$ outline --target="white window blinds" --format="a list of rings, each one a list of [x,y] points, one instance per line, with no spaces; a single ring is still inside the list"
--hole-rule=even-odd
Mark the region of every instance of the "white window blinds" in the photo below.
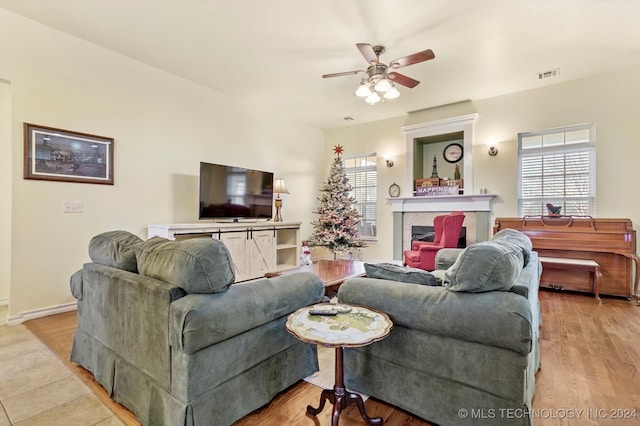
[[[518,134],[519,148],[519,215],[548,215],[547,205],[560,206],[562,215],[595,216],[595,155],[594,124],[589,124],[564,128]]]
[[[354,206],[361,216],[361,221],[358,225],[358,230],[360,238],[365,239],[374,239],[377,234],[376,224],[377,216],[377,157],[376,153],[370,153],[366,154],[358,154],[343,157],[344,170],[352,188],[350,195],[357,201]]]

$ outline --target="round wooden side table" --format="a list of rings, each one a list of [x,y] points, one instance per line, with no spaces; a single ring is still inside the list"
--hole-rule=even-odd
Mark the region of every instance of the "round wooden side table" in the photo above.
[[[372,309],[354,305],[325,303],[299,309],[287,318],[286,329],[299,340],[308,343],[335,348],[335,383],[332,390],[326,389],[322,390],[318,409],[307,405],[307,413],[314,416],[322,411],[327,400],[333,405],[332,420],[332,426],[338,426],[340,413],[351,403],[355,404],[364,420],[370,425],[382,425],[384,420],[380,417],[370,418],[366,412],[362,398],[359,394],[346,391],[344,384],[343,355],[343,347],[361,347],[383,339],[388,336],[393,326],[392,322],[386,314]],[[337,315],[312,315],[311,311],[325,310],[338,312]]]

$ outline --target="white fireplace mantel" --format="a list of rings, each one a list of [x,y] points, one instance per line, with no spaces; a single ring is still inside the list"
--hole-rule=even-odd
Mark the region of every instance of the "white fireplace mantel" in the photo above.
[[[489,218],[491,214],[491,203],[496,194],[482,194],[464,195],[438,196],[421,196],[386,198],[391,203],[393,214],[393,255],[395,260],[403,260],[403,251],[409,249],[411,240],[410,225],[417,221],[427,224],[424,220],[432,221],[435,213],[443,212],[463,211],[468,217],[467,234],[467,245],[480,241],[486,241],[490,235],[490,230]]]
[[[398,197],[396,198],[386,198],[391,203],[393,212],[449,212],[453,211],[480,212],[491,212],[491,200],[496,196],[493,194],[478,194],[474,195],[429,196]]]

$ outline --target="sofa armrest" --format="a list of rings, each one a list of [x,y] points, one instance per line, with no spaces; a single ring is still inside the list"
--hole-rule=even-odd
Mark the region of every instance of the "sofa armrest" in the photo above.
[[[496,291],[481,293],[467,293],[450,291],[442,287],[435,287],[369,278],[354,278],[348,280],[340,287],[338,295],[339,302],[368,306],[388,314],[396,325],[446,337],[509,349],[522,354],[528,354],[532,346],[533,333],[531,305],[527,299],[515,293]]]
[[[435,262],[435,266],[436,270],[445,270],[452,266],[455,262],[460,254],[464,249],[454,248],[442,248],[436,255]]]
[[[185,294],[182,289],[162,281],[119,269],[93,263],[86,263],[82,269],[82,280],[74,273],[73,284],[74,295],[81,296],[78,300],[78,325],[86,334],[119,355],[128,362],[136,366],[168,389],[170,368],[169,325],[169,308],[171,303]]]
[[[287,315],[302,307],[321,301],[324,294],[324,285],[318,276],[309,272],[303,272],[282,276],[234,284],[226,292],[213,294],[189,294],[171,305],[170,337],[172,346],[189,354]]]
[[[80,301],[82,300],[83,270],[81,269],[72,274],[70,278],[70,289],[73,297]]]
[[[415,251],[419,251],[420,249],[423,245],[427,245],[434,246],[435,244],[434,242],[416,241],[412,241],[411,248],[411,250]]]

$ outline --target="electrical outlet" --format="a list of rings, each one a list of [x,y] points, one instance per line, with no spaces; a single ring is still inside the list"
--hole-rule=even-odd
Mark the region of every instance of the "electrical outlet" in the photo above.
[[[83,211],[83,203],[81,202],[64,202],[63,205],[63,212],[66,213],[82,213]]]

